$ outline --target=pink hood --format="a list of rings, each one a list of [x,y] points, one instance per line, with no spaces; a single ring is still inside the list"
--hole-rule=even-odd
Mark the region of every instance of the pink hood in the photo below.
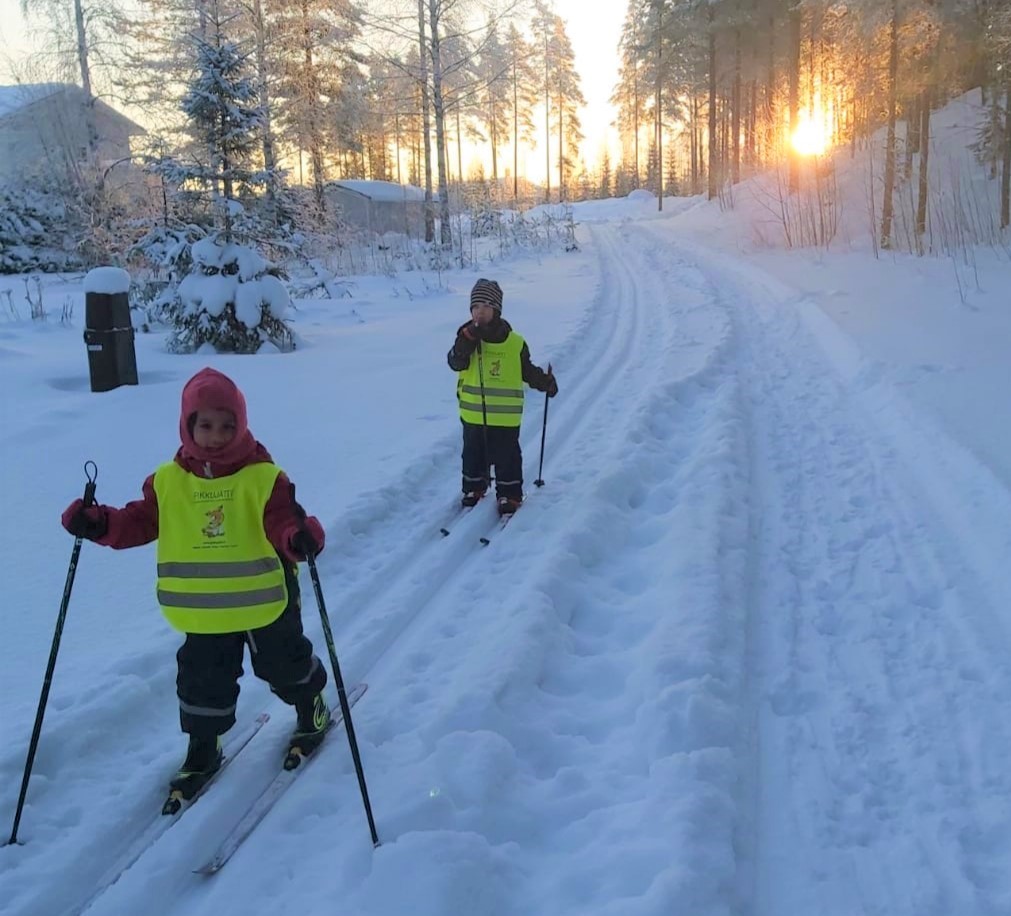
[[[182,445],[177,457],[178,462],[202,476],[225,476],[254,461],[271,461],[270,456],[254,438],[248,428],[246,402],[241,392],[232,380],[222,373],[208,367],[197,372],[185,385],[182,393],[179,431]],[[222,449],[209,450],[202,448],[194,441],[191,431],[191,419],[200,409],[224,409],[232,412],[236,420],[236,434],[232,441]]]

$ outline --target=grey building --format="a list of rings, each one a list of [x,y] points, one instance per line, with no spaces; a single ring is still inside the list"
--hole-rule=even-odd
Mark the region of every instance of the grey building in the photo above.
[[[89,100],[79,86],[62,83],[0,86],[0,181],[49,174],[59,170],[73,170],[88,159],[87,117]],[[145,133],[143,128],[102,101],[92,98],[91,103],[96,133],[98,166],[105,168],[131,155],[131,137]]]
[[[382,235],[388,232],[402,233],[415,238],[424,236],[424,191],[414,186],[385,181],[349,179],[326,183],[326,194],[328,203],[339,206],[345,220],[351,227]]]

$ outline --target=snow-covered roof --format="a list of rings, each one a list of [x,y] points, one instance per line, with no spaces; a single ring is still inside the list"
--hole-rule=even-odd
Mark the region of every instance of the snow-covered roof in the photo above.
[[[21,84],[9,86],[0,86],[0,117],[5,117],[25,107],[51,95],[70,88],[70,84],[60,83],[43,83],[41,84]]]
[[[415,186],[386,181],[376,180],[348,179],[331,182],[332,186],[349,190],[363,195],[374,201],[402,202],[406,201],[423,201],[425,196],[423,190]]]
[[[38,84],[22,84],[10,86],[0,86],[0,120],[48,98],[65,93],[68,104],[83,104],[86,98],[84,90],[75,84],[69,83],[42,83]],[[121,112],[99,99],[94,99],[96,109],[117,120],[133,135],[146,133],[146,130]]]

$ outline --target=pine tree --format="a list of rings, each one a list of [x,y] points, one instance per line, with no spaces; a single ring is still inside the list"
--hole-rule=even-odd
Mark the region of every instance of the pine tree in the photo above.
[[[533,145],[535,133],[533,110],[537,100],[537,76],[533,60],[532,50],[514,24],[511,23],[504,49],[509,67],[509,107],[512,125],[513,155],[513,202],[517,202],[519,194],[519,145],[521,141]]]
[[[365,102],[367,96],[366,81],[351,47],[360,32],[360,12],[347,0],[271,0],[270,5],[277,75],[275,89],[279,125],[298,144],[300,167],[302,150],[307,153],[315,203],[320,215],[326,210],[325,186],[329,160],[340,155],[346,160],[348,153],[361,157],[363,133],[367,117]]]
[[[492,180],[498,194],[499,174],[498,155],[501,145],[509,141],[511,134],[509,111],[512,92],[510,76],[512,69],[507,47],[499,41],[496,23],[491,23],[480,54],[476,73],[481,84],[479,105],[476,110],[477,117],[484,128],[491,151]]]
[[[239,189],[266,184],[267,176],[255,166],[254,157],[258,151],[264,115],[258,105],[257,87],[249,72],[247,55],[224,34],[216,3],[212,9],[209,36],[194,35],[196,71],[182,100],[182,109],[188,120],[188,128],[198,147],[207,153],[207,161],[195,161],[183,167],[183,178],[209,190],[215,203],[215,217],[223,228],[226,239],[230,238]]]
[[[578,113],[579,109],[586,102],[581,90],[579,74],[576,70],[574,53],[563,18],[554,15],[549,45],[550,61],[550,88],[555,100],[555,116],[557,125],[558,153],[559,201],[566,199],[567,186],[577,158],[579,145],[584,138]]]

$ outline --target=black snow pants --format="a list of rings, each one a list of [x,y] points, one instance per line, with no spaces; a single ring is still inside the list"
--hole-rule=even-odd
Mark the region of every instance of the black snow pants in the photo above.
[[[493,465],[495,469],[496,496],[523,499],[523,485],[522,455],[519,438],[521,428],[490,426],[462,422],[463,429],[462,478],[462,491],[487,490],[489,482],[487,477],[489,465]],[[485,428],[487,432],[488,455],[486,460],[485,451]]]
[[[298,583],[295,570],[285,561],[285,571],[289,600],[280,617],[270,624],[255,630],[223,634],[188,634],[177,654],[177,690],[182,731],[196,736],[209,737],[223,734],[234,725],[244,651],[248,644],[254,674],[269,684],[273,692],[288,705],[309,701],[322,690],[327,681],[326,670],[314,653],[311,641],[303,634]]]

